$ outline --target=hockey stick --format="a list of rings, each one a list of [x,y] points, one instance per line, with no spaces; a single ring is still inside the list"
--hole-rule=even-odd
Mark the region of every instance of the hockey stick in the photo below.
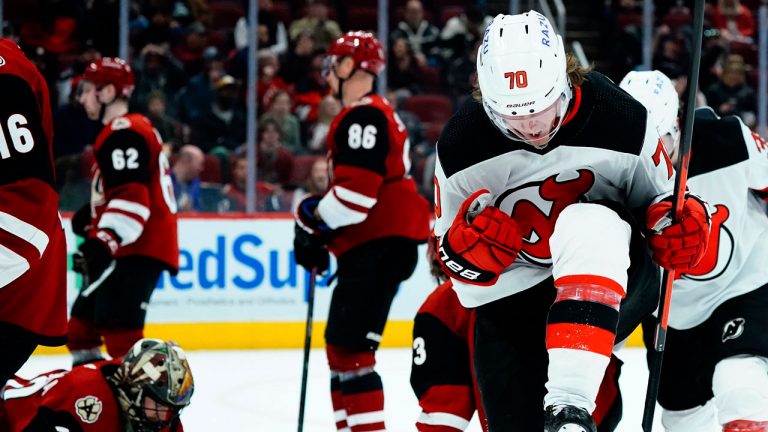
[[[308,365],[310,352],[312,331],[314,300],[317,272],[317,268],[313,268],[310,274],[310,278],[308,288],[308,305],[305,332],[305,336],[303,358],[303,366],[301,386],[300,397],[300,403],[298,421],[298,432],[303,432],[306,396],[308,373]]]
[[[672,215],[676,221],[680,219],[685,196],[693,128],[693,123],[700,65],[703,32],[704,0],[696,0],[694,8],[692,59],[689,70],[686,91],[685,117],[682,129],[682,137],[679,149],[679,156],[675,167],[676,173],[673,195]],[[667,332],[667,327],[672,287],[675,277],[675,272],[671,270],[665,270],[663,274],[659,310],[654,342],[655,353],[652,357],[652,363],[649,369],[649,374],[642,425],[643,431],[648,432],[652,431],[654,415],[659,387],[660,377]]]

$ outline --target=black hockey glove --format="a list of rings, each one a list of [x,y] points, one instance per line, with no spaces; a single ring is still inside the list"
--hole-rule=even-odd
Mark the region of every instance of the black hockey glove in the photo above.
[[[295,262],[310,272],[315,267],[318,274],[325,272],[329,266],[330,256],[326,244],[327,237],[317,234],[312,234],[301,227],[298,222],[295,225],[294,252]]]
[[[330,227],[314,215],[322,197],[318,195],[310,195],[299,202],[294,215],[295,220],[299,227],[311,234],[320,235],[328,234],[332,231]]]
[[[86,204],[76,211],[71,220],[72,228],[73,232],[77,235],[82,237],[86,237],[89,231],[93,228],[91,218],[91,208],[90,203],[86,203]]]
[[[113,259],[113,253],[116,251],[119,240],[115,234],[110,230],[98,230],[95,235],[89,237],[79,246],[78,251],[73,256],[73,270],[84,275],[88,275],[90,281],[94,281],[100,277],[109,266]]]

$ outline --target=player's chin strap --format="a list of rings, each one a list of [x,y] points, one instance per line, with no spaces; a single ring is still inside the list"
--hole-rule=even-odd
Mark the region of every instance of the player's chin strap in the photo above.
[[[98,96],[97,94],[97,101],[98,101],[100,105],[100,109],[98,119],[101,122],[103,122],[107,106],[111,104],[117,100],[117,96],[116,94],[110,102],[102,102]]]
[[[338,75],[335,68],[332,69],[332,72],[335,76],[338,82],[338,86],[336,94],[336,98],[343,104],[343,88],[344,82],[353,76],[356,72],[358,68],[355,66],[347,76],[347,78],[343,78]]]
[[[336,72],[334,68],[332,71],[339,82],[338,87],[336,94],[336,98],[341,101],[343,106],[343,93],[342,89],[345,81],[349,80],[358,70],[360,68],[354,67],[348,75],[347,78],[341,78]],[[371,91],[366,94],[375,93],[376,85],[376,80],[379,78],[374,74],[368,71],[363,72],[370,74],[374,79],[374,83]]]

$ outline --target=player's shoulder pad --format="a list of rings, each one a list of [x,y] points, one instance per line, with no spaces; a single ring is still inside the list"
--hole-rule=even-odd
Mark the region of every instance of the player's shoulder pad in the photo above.
[[[581,87],[581,101],[577,112],[568,124],[562,126],[552,141],[558,145],[599,148],[636,155],[641,153],[644,145],[648,114],[646,108],[622,89],[606,76],[596,71],[590,71]]]
[[[742,121],[736,116],[719,117],[711,107],[703,107],[696,109],[694,115],[693,132],[691,146],[691,156],[689,166],[689,176],[692,177],[737,164],[749,159],[749,152],[747,145],[752,144],[745,141]]]
[[[351,165],[371,170],[381,175],[386,175],[386,161],[389,151],[389,118],[380,108],[372,104],[360,104],[352,107],[344,113],[334,132],[334,142],[335,146],[334,165]]]
[[[438,157],[445,176],[449,178],[458,172],[489,159],[514,150],[523,149],[520,144],[505,137],[491,122],[487,116],[480,102],[469,97],[449,120],[442,130],[436,145]]]

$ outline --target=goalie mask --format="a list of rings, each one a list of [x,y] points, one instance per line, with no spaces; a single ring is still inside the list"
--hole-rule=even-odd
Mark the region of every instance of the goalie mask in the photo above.
[[[117,398],[132,430],[136,432],[143,431],[159,431],[169,426],[179,416],[182,409],[189,405],[194,388],[194,384],[185,352],[173,342],[167,342],[157,339],[142,339],[135,344],[125,356],[122,363],[110,380],[117,387]]]
[[[525,142],[537,148],[544,148],[560,127],[566,114],[571,97],[571,91],[566,68],[566,58],[562,37],[556,33],[548,19],[535,10],[519,15],[497,15],[485,30],[482,45],[478,51],[477,60],[478,83],[482,94],[482,103],[486,113],[493,123],[504,135],[513,140]]]
[[[620,83],[620,87],[646,107],[668,154],[672,158],[680,139],[681,134],[678,121],[679,99],[673,84],[667,76],[658,70],[652,71],[633,71],[628,73]]]

